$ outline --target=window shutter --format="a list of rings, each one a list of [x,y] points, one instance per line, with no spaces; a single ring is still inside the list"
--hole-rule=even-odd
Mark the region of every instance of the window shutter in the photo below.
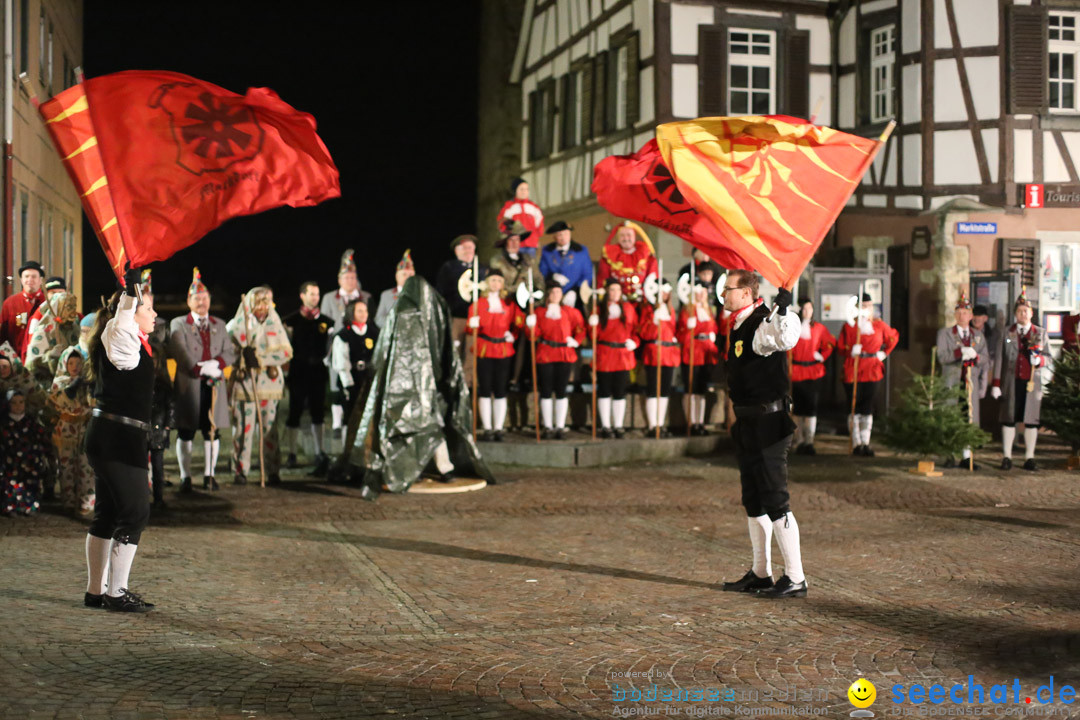
[[[545,115],[544,122],[544,141],[543,154],[545,157],[551,155],[554,149],[555,120],[556,116],[556,83],[554,79],[550,79],[547,83],[544,89],[544,97],[545,101],[544,106]]]
[[[626,118],[628,127],[633,127],[640,118],[640,84],[639,33],[635,32],[628,37],[626,45],[627,49],[627,71],[628,83],[626,93]]]
[[[601,137],[605,131],[606,124],[608,61],[608,51],[600,51],[594,59],[593,79],[592,120],[590,137],[594,138]]]
[[[1037,114],[1046,110],[1048,101],[1047,85],[1048,81],[1047,14],[1045,7],[1011,5],[1007,7],[1009,28],[1008,77],[1009,89],[1009,113]]]
[[[618,48],[614,47],[608,53],[606,61],[607,71],[607,77],[605,85],[605,104],[603,128],[605,132],[615,131],[617,117],[616,104],[618,93],[619,72],[618,61]]]
[[[1039,241],[1035,239],[1006,239],[1002,238],[1000,248],[1001,255],[1000,262],[1001,269],[1007,271],[1019,271],[1020,282],[1027,288],[1028,297],[1033,303],[1037,303],[1038,287],[1038,263]]]
[[[570,72],[561,79],[561,85],[562,89],[560,111],[561,115],[560,128],[560,149],[566,149],[574,146],[578,143],[576,139],[577,129],[574,122],[577,114],[576,101],[576,88],[575,83],[577,76],[574,72]]]
[[[538,152],[540,125],[538,102],[539,93],[535,90],[529,93],[528,102],[528,155],[530,160],[535,160],[538,156]]]
[[[579,130],[582,143],[593,137],[592,130],[593,115],[592,110],[593,84],[593,79],[594,75],[592,62],[585,62],[581,70],[580,81],[582,84],[581,103],[582,101],[581,114],[582,122]]]
[[[792,31],[786,37],[785,67],[784,72],[785,92],[783,113],[799,118],[807,118],[810,112],[809,89],[810,41],[809,31]]]
[[[726,27],[706,26],[699,26],[699,102],[698,115],[703,116],[720,116],[726,114],[727,31]]]

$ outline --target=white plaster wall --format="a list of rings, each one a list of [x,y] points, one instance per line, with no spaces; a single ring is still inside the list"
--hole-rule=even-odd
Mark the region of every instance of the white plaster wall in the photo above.
[[[631,5],[627,5],[613,15],[609,21],[608,33],[614,33],[631,24],[633,18]]]
[[[556,9],[553,5],[545,11],[543,15],[543,23],[544,27],[543,38],[543,47],[542,56],[546,55],[554,51],[556,47]]]
[[[864,194],[862,197],[862,203],[864,207],[886,207],[887,203],[887,197],[884,195]]]
[[[1062,183],[1069,182],[1068,170],[1058,150],[1057,144],[1050,132],[1043,132],[1043,181],[1052,183],[1057,182]]]
[[[602,23],[591,34],[593,42],[593,55],[609,48],[609,40],[608,23]]]
[[[650,65],[640,71],[639,78],[639,122],[646,122],[651,123],[655,120],[654,78],[654,66]]]
[[[980,182],[973,140],[969,130],[956,130],[954,131],[936,131],[934,138],[934,185],[958,184],[976,184]]]
[[[906,195],[902,196],[897,196],[894,200],[894,206],[898,208],[922,210],[923,206],[923,200],[922,196],[914,195]]]
[[[553,76],[553,72],[552,71],[553,67],[551,62],[548,62],[538,68],[534,74],[534,77],[538,83]]]
[[[676,117],[694,118],[698,116],[698,66],[694,64],[672,64],[672,113]]]
[[[671,50],[674,55],[696,55],[698,51],[698,26],[702,24],[709,25],[714,24],[715,13],[713,8],[709,5],[695,5],[672,3],[671,8]]]
[[[840,77],[838,83],[838,123],[840,127],[847,128],[855,127],[855,101],[854,97],[855,81],[855,76],[852,72]]]
[[[901,11],[901,20],[904,30],[902,39],[901,52],[906,53],[915,52],[920,49],[921,41],[921,34],[919,30],[921,22],[921,5],[920,0],[902,0]]]
[[[935,60],[934,73],[934,118],[936,122],[963,121],[967,120],[966,110],[964,106],[960,83],[955,59]]]
[[[965,67],[967,72],[977,119],[994,119],[1000,116],[1000,61],[998,57],[987,57],[965,58]]]
[[[568,73],[569,69],[570,55],[569,51],[564,51],[555,56],[555,57],[550,65],[552,73],[556,77],[561,77]]]
[[[570,14],[570,6],[571,0],[557,0],[556,5],[557,30],[558,44],[561,45],[568,41],[572,31]]]
[[[855,63],[855,11],[849,11],[842,22],[840,26],[838,42],[839,58],[839,63],[843,65]]]
[[[809,77],[810,103],[810,110],[812,114],[816,107],[817,113],[814,122],[819,125],[832,125],[831,110],[831,79],[828,73],[811,73]]]
[[[576,28],[579,30],[587,25],[591,18],[590,9],[590,0],[574,0],[576,11],[576,19],[577,17]]]
[[[572,46],[571,51],[571,59],[575,60],[589,55],[590,37],[584,37]]]
[[[985,0],[953,0],[954,9],[960,41],[963,47],[988,46],[996,46],[998,42],[998,16],[996,3],[989,3]]]
[[[602,14],[604,9],[604,5],[603,0],[591,0],[590,4],[591,8],[590,12],[591,14],[591,20],[595,20]]]
[[[861,4],[861,13],[866,14],[895,7],[897,6],[897,0],[872,0]]]
[[[988,166],[991,184],[998,182],[999,159],[999,131],[996,129],[985,129],[981,130],[982,141],[984,146],[988,162]]]
[[[1013,145],[1014,183],[1028,183],[1034,181],[1033,164],[1033,134],[1031,130],[1025,129],[1015,129],[1014,134]]]
[[[635,150],[641,147],[651,139],[655,137],[655,133],[651,131],[648,131],[640,133],[634,136],[633,145]]]
[[[548,169],[548,202],[550,206],[554,206],[563,204],[569,199],[565,193],[564,176],[565,170],[564,163],[557,162],[550,165]]]
[[[1080,133],[1076,132],[1063,132],[1062,134],[1071,159],[1075,168],[1080,166]]]
[[[643,60],[652,56],[655,52],[654,43],[654,31],[655,25],[653,11],[654,6],[652,0],[633,0],[633,8],[634,24],[640,31],[639,44],[640,56]]]
[[[903,136],[903,159],[902,184],[911,187],[917,187],[922,185],[921,166],[921,134],[912,134]]]
[[[800,30],[808,30],[810,34],[810,64],[829,65],[831,56],[829,24],[827,19],[818,16],[798,15],[796,19],[796,28]]]
[[[903,67],[901,73],[903,110],[902,123],[916,123],[921,121],[922,117],[921,70],[921,63]]]
[[[946,13],[944,0],[934,0],[934,39],[936,48],[948,48],[952,46],[951,36],[949,30],[947,13]]]
[[[543,55],[544,31],[544,21],[546,14],[535,18],[532,24],[531,29],[526,62],[525,64],[530,66],[536,63]]]

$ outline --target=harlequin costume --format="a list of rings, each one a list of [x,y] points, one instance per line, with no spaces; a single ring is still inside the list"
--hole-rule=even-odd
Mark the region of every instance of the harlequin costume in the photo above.
[[[869,446],[873,421],[873,408],[875,395],[884,377],[884,360],[895,348],[899,341],[899,333],[880,319],[867,317],[863,310],[856,320],[844,324],[835,347],[845,356],[844,367],[844,383],[847,401],[846,407],[850,408],[853,388],[857,394],[854,414],[849,417],[849,428],[854,440],[856,455],[871,456],[875,453]],[[854,377],[854,354],[857,349],[859,357],[858,378]],[[863,294],[863,302],[871,302],[870,295]]]
[[[642,229],[634,223],[625,221],[612,230],[602,249],[597,278],[598,284],[603,285],[610,276],[619,280],[625,299],[636,303],[642,300],[644,284],[647,277],[657,275],[658,263],[652,243]],[[633,253],[626,253],[615,239],[620,227],[632,227],[638,236]]]
[[[507,411],[507,394],[514,360],[516,339],[524,325],[524,315],[517,305],[499,293],[489,292],[469,307],[469,319],[470,333],[477,333],[477,358],[478,410],[486,439],[501,440]],[[501,271],[493,270],[487,277],[502,277]]]
[[[822,380],[826,373],[825,362],[832,354],[837,341],[824,325],[813,320],[801,319],[799,340],[790,353],[793,407],[792,414],[796,425],[794,441],[797,454],[815,455],[814,441],[816,430],[819,397]],[[799,301],[800,309],[810,301],[804,298]]]
[[[636,366],[634,352],[639,345],[637,313],[632,303],[621,300],[617,303],[608,301],[606,297],[599,305],[597,316],[597,341],[595,351],[597,355],[597,408],[604,438],[621,438],[625,436],[624,424],[630,373]],[[605,285],[605,291],[620,283],[614,278],[609,278]]]
[[[55,377],[49,395],[49,402],[58,414],[52,434],[53,444],[57,451],[60,497],[66,509],[85,515],[92,513],[94,506],[94,484],[93,475],[85,454],[83,445],[92,406],[91,389],[82,372],[70,376],[67,365],[70,358],[77,357],[82,368],[82,355],[77,345],[65,350],[60,356]]]
[[[575,308],[557,304],[549,304],[537,309],[535,315],[535,326],[528,330],[530,336],[536,338],[536,357],[541,413],[544,426],[544,436],[562,439],[565,434],[568,409],[567,386],[569,382],[572,368],[578,357],[576,350],[585,339],[585,325],[581,313]]]
[[[683,378],[687,389],[688,403],[687,414],[691,427],[691,432],[696,435],[706,435],[705,420],[706,396],[713,367],[717,364],[719,355],[716,343],[717,339],[718,325],[710,307],[703,307],[695,303],[681,308],[677,324],[677,338],[682,345],[681,358]],[[690,384],[690,365],[694,367],[692,388]],[[693,340],[693,355],[691,356],[691,336]]]
[[[6,408],[0,420],[0,514],[33,515],[39,510],[42,486],[47,470],[47,459],[50,454],[49,439],[46,429],[28,409],[16,415]],[[6,396],[9,406],[14,396],[24,394],[18,390],[10,390]]]
[[[669,397],[672,389],[674,368],[680,364],[681,353],[677,335],[677,322],[669,301],[657,307],[644,303],[640,307],[638,327],[638,335],[643,349],[642,360],[645,367],[645,409],[648,426],[646,436],[653,435],[656,427],[662,427],[661,436],[668,437],[671,433],[665,428]],[[657,400],[657,366],[660,366],[660,396]],[[661,292],[670,292],[670,284],[664,283],[666,289]]]

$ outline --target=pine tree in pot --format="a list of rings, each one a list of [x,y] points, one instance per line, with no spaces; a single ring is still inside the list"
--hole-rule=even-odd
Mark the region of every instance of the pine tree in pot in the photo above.
[[[966,401],[967,392],[964,386],[949,388],[938,376],[912,374],[911,383],[901,394],[899,401],[890,412],[883,434],[885,444],[900,453],[919,456],[922,460],[910,472],[927,476],[939,476],[943,473],[935,471],[933,458],[943,456],[959,456],[965,448],[975,449],[984,446],[990,439],[990,435],[971,423],[962,403]]]
[[[1071,446],[1072,453],[1068,465],[1072,470],[1080,467],[1080,391],[1080,353],[1072,351],[1064,351],[1054,364],[1054,373],[1043,397],[1040,418],[1044,426],[1051,430]]]

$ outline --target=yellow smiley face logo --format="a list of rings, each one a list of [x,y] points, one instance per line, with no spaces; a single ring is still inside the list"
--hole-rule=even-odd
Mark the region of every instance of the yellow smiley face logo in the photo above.
[[[735,357],[741,357],[743,350],[743,340],[738,340],[735,345]]]
[[[853,706],[857,708],[866,708],[873,704],[876,698],[876,688],[870,681],[860,678],[850,685],[848,691],[848,697]]]

